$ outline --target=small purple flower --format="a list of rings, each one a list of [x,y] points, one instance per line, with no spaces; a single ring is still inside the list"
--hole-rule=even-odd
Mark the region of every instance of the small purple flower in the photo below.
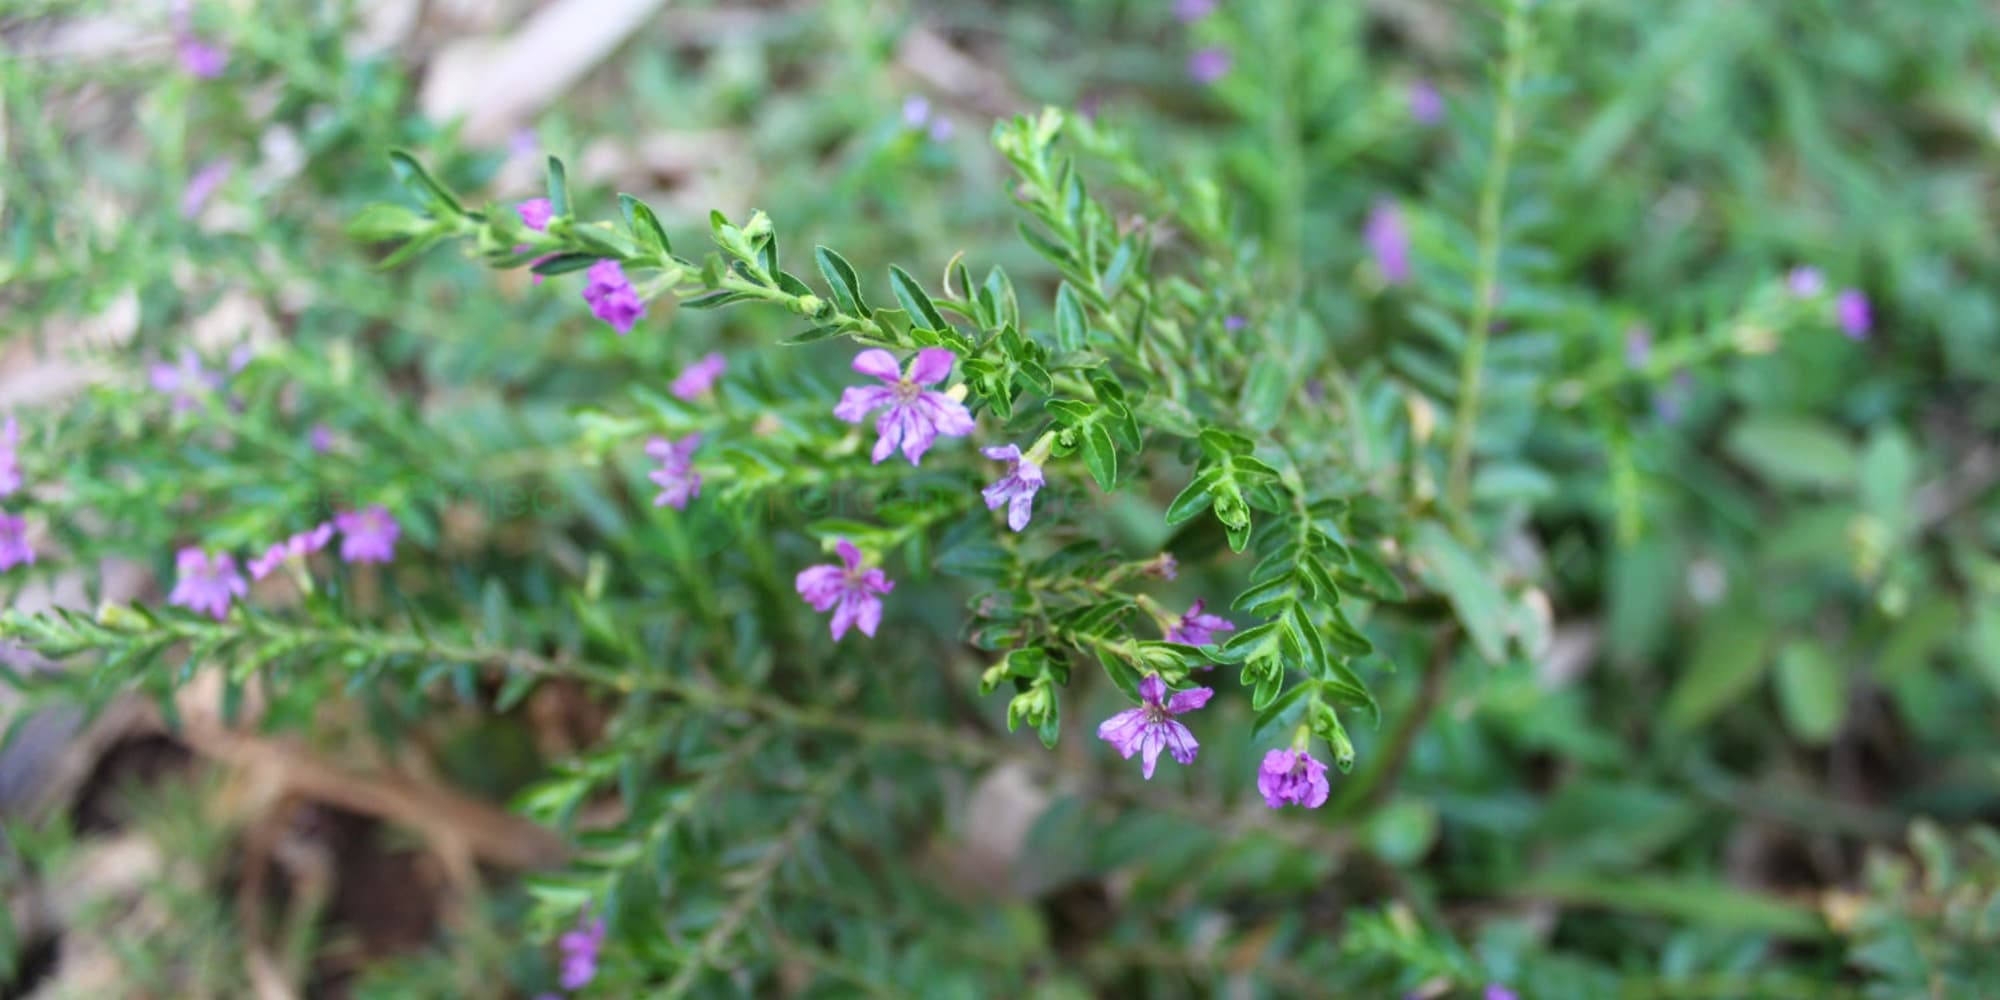
[[[1850,339],[1858,341],[1866,340],[1872,327],[1872,311],[1870,303],[1865,294],[1855,288],[1844,288],[1835,297],[1835,315],[1837,324]]]
[[[1231,622],[1218,616],[1205,613],[1205,602],[1198,598],[1186,613],[1170,628],[1165,637],[1165,641],[1197,646],[1210,645],[1214,640],[1214,633],[1233,630],[1237,627]]]
[[[0,512],[0,573],[9,570],[18,565],[32,565],[35,560],[35,554],[27,539],[27,527],[24,517]]]
[[[717,352],[712,352],[686,368],[671,383],[670,390],[674,396],[684,401],[692,401],[710,392],[714,385],[726,371],[727,365],[726,357]]]
[[[582,294],[596,317],[613,327],[621,336],[629,333],[636,321],[646,315],[646,305],[631,285],[618,261],[606,259],[593,264],[586,272],[587,282]]]
[[[310,529],[293,534],[286,539],[270,546],[262,555],[251,558],[246,564],[253,580],[262,580],[287,560],[304,557],[308,553],[323,550],[331,539],[334,531],[334,524],[324,522]]]
[[[515,210],[522,223],[529,228],[538,232],[545,232],[548,224],[554,215],[552,204],[547,198],[534,198],[520,202],[515,206]]]
[[[1172,581],[1177,578],[1178,568],[1178,562],[1175,556],[1170,552],[1162,552],[1145,566],[1142,572],[1163,580]]]
[[[393,561],[395,544],[400,534],[400,527],[388,509],[381,505],[374,505],[362,511],[344,511],[335,516],[334,522],[343,536],[339,554],[342,560],[349,563],[388,563]]]
[[[1815,298],[1825,291],[1825,282],[1823,274],[1818,268],[1802,265],[1793,268],[1788,274],[1786,283],[1789,293],[1798,298]]]
[[[844,538],[835,545],[842,564],[823,564],[810,567],[798,573],[795,580],[795,590],[818,612],[834,611],[829,627],[834,640],[840,640],[851,625],[872,639],[882,616],[881,595],[892,592],[894,585],[880,568],[863,568],[859,550]]]
[[[242,597],[247,593],[247,584],[237,571],[234,558],[226,552],[209,555],[197,548],[187,547],[177,553],[177,581],[168,598],[169,604],[209,615],[218,621],[225,618],[234,599]]]
[[[558,947],[562,954],[559,982],[564,989],[574,991],[588,985],[596,976],[599,957],[606,935],[605,923],[601,918],[588,920],[580,916],[578,925],[558,938]]]
[[[1191,79],[1204,86],[1214,84],[1229,72],[1233,63],[1232,56],[1226,49],[1211,47],[1202,49],[1192,54],[1187,61],[1187,72]]]
[[[1482,993],[1482,1000],[1519,1000],[1518,995],[1515,991],[1501,984],[1487,984]]]
[[[1188,728],[1172,717],[1200,709],[1213,695],[1213,689],[1202,687],[1176,692],[1167,700],[1165,684],[1157,674],[1150,674],[1139,684],[1143,705],[1119,713],[1100,724],[1096,734],[1129,760],[1135,752],[1142,754],[1142,774],[1148,781],[1153,775],[1162,748],[1168,750],[1176,761],[1184,765],[1192,763],[1200,746]]]
[[[226,68],[228,56],[223,48],[209,44],[190,34],[184,34],[179,39],[177,45],[179,59],[184,71],[196,78],[208,80],[220,77]]]
[[[194,409],[199,405],[199,397],[216,391],[222,385],[220,376],[206,368],[193,350],[183,348],[177,364],[156,363],[149,368],[150,385],[157,391],[170,394],[173,399],[173,409],[179,413]]]
[[[1407,93],[1407,99],[1409,114],[1414,121],[1423,126],[1432,126],[1441,121],[1444,111],[1444,101],[1436,88],[1430,81],[1419,79],[1410,84]]]
[[[1655,394],[1654,401],[1655,413],[1662,423],[1670,425],[1678,424],[1684,417],[1686,408],[1694,392],[1694,381],[1691,373],[1683,369],[1676,372],[1669,383]]]
[[[1258,774],[1258,788],[1270,808],[1280,808],[1287,804],[1301,805],[1309,809],[1317,809],[1326,802],[1331,788],[1326,777],[1327,766],[1304,751],[1288,749],[1275,749],[1268,751],[1260,766]]]
[[[1007,475],[983,489],[982,494],[990,511],[1005,504],[1008,508],[1008,525],[1014,532],[1021,532],[1030,522],[1034,497],[1045,483],[1043,471],[1039,465],[1024,458],[1018,446],[1011,444],[1005,446],[984,448],[982,452],[987,458],[1010,463]]]
[[[308,438],[309,445],[314,452],[324,454],[331,452],[334,442],[332,431],[325,424],[316,424],[311,428]]]
[[[922,387],[944,381],[949,375],[957,355],[945,348],[924,348],[913,358],[906,372],[900,371],[892,354],[882,349],[863,350],[851,365],[855,371],[878,378],[884,385],[848,387],[833,412],[838,419],[859,424],[872,410],[887,408],[875,423],[878,438],[870,458],[879,465],[899,447],[914,467],[939,436],[964,436],[974,431],[974,419],[962,403],[946,394]]]
[[[927,98],[920,95],[911,95],[904,101],[901,114],[904,125],[911,129],[920,129],[930,120],[931,106]]]
[[[675,442],[659,437],[651,438],[646,446],[647,454],[661,463],[661,467],[648,474],[651,481],[662,488],[653,506],[671,506],[677,510],[684,510],[692,498],[698,496],[702,478],[693,468],[690,457],[701,442],[700,434],[691,434]]]
[[[1652,331],[1644,325],[1637,325],[1627,330],[1625,346],[1625,359],[1628,367],[1635,369],[1642,368],[1651,357],[1652,345]]]
[[[10,415],[0,427],[0,497],[8,496],[20,490],[24,482],[18,455],[19,429],[16,418]]]
[[[1204,19],[1215,10],[1217,0],[1176,0],[1174,8],[1174,18],[1185,25]]]
[[[1392,285],[1404,284],[1411,276],[1409,237],[1400,210],[1393,202],[1386,199],[1378,199],[1372,207],[1366,223],[1364,237],[1376,264],[1386,282]]]
[[[191,177],[184,188],[180,209],[182,218],[191,219],[198,215],[213,194],[227,178],[232,169],[232,163],[226,159],[214,161],[204,166]]]
[[[1224,317],[1224,328],[1226,332],[1233,333],[1239,332],[1246,328],[1248,322],[1246,317],[1236,314],[1231,314]]]
[[[939,115],[931,123],[927,132],[928,139],[934,143],[941,144],[948,142],[954,133],[954,125],[950,119]]]

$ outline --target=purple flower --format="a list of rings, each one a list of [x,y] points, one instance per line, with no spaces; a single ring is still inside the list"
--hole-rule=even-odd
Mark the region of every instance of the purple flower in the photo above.
[[[1315,809],[1324,804],[1329,795],[1330,788],[1326,776],[1327,766],[1304,751],[1287,749],[1274,749],[1267,752],[1258,771],[1258,788],[1270,808],[1280,808],[1289,803]]]
[[[262,555],[251,558],[246,564],[253,580],[261,580],[290,558],[301,558],[308,553],[323,550],[329,542],[334,531],[333,524],[324,522],[312,528],[292,535],[286,539],[270,546]]]
[[[899,370],[893,355],[882,349],[863,350],[853,361],[853,370],[878,378],[884,385],[848,387],[833,412],[836,417],[851,423],[860,423],[872,410],[887,408],[876,422],[877,440],[871,455],[873,463],[883,462],[900,446],[904,455],[914,467],[939,436],[965,436],[974,430],[974,419],[962,403],[943,393],[922,388],[947,379],[957,355],[945,348],[924,348],[913,358],[906,373]]]
[[[1519,1000],[1518,995],[1515,991],[1501,984],[1489,984],[1483,989],[1482,1000]]]
[[[216,160],[206,165],[191,177],[184,188],[180,209],[182,218],[191,219],[198,215],[215,190],[226,180],[232,169],[232,163],[227,160]]]
[[[1428,126],[1437,124],[1442,118],[1444,111],[1444,102],[1439,92],[1430,81],[1419,79],[1409,85],[1407,93],[1408,110],[1412,119],[1421,125]]]
[[[710,392],[713,386],[728,368],[726,358],[720,353],[712,352],[686,368],[674,379],[670,386],[671,394],[684,401],[692,401]]]
[[[515,206],[515,210],[522,223],[529,228],[538,232],[545,232],[548,224],[554,215],[552,204],[547,198],[534,198],[520,202]]]
[[[325,424],[315,424],[309,433],[308,442],[313,451],[320,454],[326,454],[332,450],[334,442],[331,430]]]
[[[1232,66],[1232,57],[1226,49],[1211,47],[1202,49],[1192,54],[1187,61],[1187,72],[1191,79],[1202,85],[1212,85],[1228,73]]]
[[[986,448],[981,451],[987,458],[1010,463],[1007,475],[983,489],[982,494],[990,511],[1005,504],[1008,508],[1008,524],[1013,531],[1020,533],[1030,522],[1034,497],[1045,483],[1043,472],[1039,465],[1024,458],[1016,445]]]
[[[1872,311],[1870,303],[1865,294],[1855,288],[1844,288],[1835,297],[1835,315],[1837,324],[1850,339],[1858,341],[1867,339],[1872,326]]]
[[[1224,328],[1226,332],[1234,333],[1239,332],[1247,327],[1247,318],[1241,315],[1231,314],[1224,317]]]
[[[927,133],[929,140],[935,143],[942,144],[950,140],[954,132],[954,126],[951,120],[942,116],[938,116],[931,123]]]
[[[1636,369],[1644,366],[1651,356],[1652,344],[1652,334],[1650,329],[1643,325],[1637,325],[1627,330],[1625,348],[1625,357],[1628,367]]]
[[[247,594],[247,584],[237,571],[233,557],[225,552],[210,556],[197,548],[187,547],[177,553],[177,580],[167,603],[199,613],[205,613],[219,621],[226,617],[232,601]]]
[[[177,364],[156,363],[149,368],[150,384],[154,390],[173,395],[173,410],[181,412],[197,408],[199,397],[217,390],[221,384],[221,376],[208,370],[192,350],[183,348]]]
[[[931,106],[927,98],[920,95],[912,95],[907,97],[902,107],[902,119],[905,126],[912,129],[922,128],[930,119]]]
[[[36,557],[27,539],[26,521],[23,517],[0,512],[0,572],[7,571],[17,565],[32,565]]]
[[[180,63],[187,73],[199,79],[215,79],[222,75],[227,65],[227,52],[220,47],[211,45],[190,34],[184,34],[179,38],[177,46]]]
[[[1825,288],[1824,276],[1818,268],[1803,265],[1792,268],[1787,277],[1787,288],[1792,295],[1799,298],[1813,298],[1823,293]]]
[[[677,510],[685,510],[691,498],[699,495],[701,476],[692,469],[691,456],[702,438],[697,434],[691,434],[675,442],[659,437],[651,438],[646,446],[647,454],[661,463],[661,467],[650,473],[648,478],[663,489],[654,501],[654,506],[671,506]]]
[[[1166,701],[1166,686],[1157,674],[1150,674],[1139,684],[1143,705],[1119,713],[1100,724],[1097,734],[1128,759],[1136,752],[1142,753],[1142,774],[1148,781],[1152,778],[1161,749],[1168,749],[1176,761],[1184,765],[1194,761],[1199,745],[1188,728],[1172,717],[1200,709],[1213,695],[1213,689],[1202,687],[1176,692]]]
[[[8,496],[18,491],[23,486],[23,476],[20,466],[18,454],[19,430],[16,418],[10,415],[0,427],[0,497]]]
[[[1213,12],[1216,6],[1216,0],[1176,0],[1174,8],[1174,18],[1184,24],[1193,23],[1204,18]]]
[[[1208,645],[1214,641],[1214,633],[1233,630],[1237,627],[1231,622],[1218,616],[1204,613],[1205,602],[1198,598],[1186,613],[1166,632],[1165,641],[1197,646]]]
[[[646,304],[631,286],[618,261],[606,259],[593,264],[586,272],[587,282],[582,294],[596,317],[613,327],[621,336],[629,333],[636,321],[646,314]]]
[[[1662,423],[1673,425],[1679,423],[1683,418],[1694,389],[1694,381],[1692,375],[1684,369],[1676,372],[1669,384],[1658,391],[1654,398],[1655,413]]]
[[[879,595],[890,593],[894,585],[880,568],[862,568],[860,552],[847,539],[840,539],[836,546],[842,564],[826,564],[810,567],[798,573],[795,580],[795,590],[818,612],[834,611],[829,628],[836,642],[842,638],[850,626],[858,627],[865,636],[874,637],[881,618],[882,604]]]
[[[362,563],[366,562],[387,563],[393,561],[395,544],[400,534],[400,527],[388,509],[381,505],[374,505],[362,511],[347,511],[336,514],[334,522],[343,536],[339,553],[342,560],[349,563]]]
[[[1394,203],[1386,199],[1378,199],[1372,207],[1366,223],[1364,236],[1377,267],[1390,285],[1406,283],[1411,275],[1409,239],[1400,210]]]
[[[1176,580],[1178,571],[1178,561],[1171,552],[1162,552],[1145,566],[1142,571],[1148,575],[1169,581]]]
[[[558,938],[558,947],[562,954],[559,982],[564,989],[574,991],[586,986],[595,978],[599,956],[605,939],[606,929],[602,918],[586,920],[580,916],[578,925]]]

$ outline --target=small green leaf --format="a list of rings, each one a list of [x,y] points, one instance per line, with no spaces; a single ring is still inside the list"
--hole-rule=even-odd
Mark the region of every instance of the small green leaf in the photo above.
[[[1108,430],[1100,423],[1093,423],[1084,429],[1080,443],[1084,461],[1100,488],[1108,492],[1114,488],[1117,468],[1116,453]]]
[[[815,327],[780,341],[780,346],[800,346],[819,342],[840,335],[844,328],[837,324],[830,324]]]
[[[1087,323],[1083,309],[1074,289],[1065,281],[1059,287],[1056,298],[1056,340],[1059,348],[1064,351],[1079,351],[1084,349],[1087,332]]]
[[[1846,485],[1854,480],[1858,463],[1854,449],[1844,435],[1820,422],[1804,417],[1757,415],[1737,423],[1726,439],[1727,450],[1761,477],[1778,486],[1831,488]]]
[[[1274,741],[1287,730],[1296,725],[1305,712],[1307,705],[1307,695],[1314,691],[1315,685],[1311,683],[1301,683],[1287,690],[1264,707],[1255,718],[1250,738],[1251,744],[1260,745]]]
[[[1275,355],[1267,354],[1255,362],[1242,390],[1239,407],[1245,422],[1256,430],[1267,431],[1275,426],[1291,393],[1291,381],[1298,367]]]
[[[1505,596],[1498,584],[1486,573],[1482,565],[1446,528],[1434,521],[1425,521],[1415,530],[1412,548],[1421,572],[1429,584],[1447,597],[1479,654],[1490,663],[1500,664],[1505,656],[1507,609]]]
[[[1821,647],[1811,642],[1799,641],[1787,645],[1779,654],[1775,678],[1779,705],[1789,730],[1803,742],[1821,746],[1834,735],[1844,714],[1846,702],[1846,681],[1839,667]]]
[[[847,314],[865,318],[870,315],[854,269],[841,255],[824,246],[814,246],[815,261],[840,311]]]
[[[566,170],[561,160],[552,155],[547,158],[547,194],[554,216],[565,217],[571,215],[571,209],[566,178]]]
[[[950,328],[930,298],[913,278],[899,267],[890,265],[892,289],[898,301],[912,318],[913,322],[920,322],[924,329],[942,331]]]
[[[1668,698],[1664,714],[1669,725],[1686,731],[1698,727],[1753,687],[1766,666],[1766,651],[1770,638],[1767,626],[1748,606],[1740,606],[1712,621],[1696,640],[1690,660]]]
[[[602,258],[594,254],[580,253],[565,253],[550,256],[533,265],[531,269],[535,274],[550,276],[574,272],[588,268]]]
[[[620,193],[618,197],[628,227],[643,246],[658,256],[670,255],[673,251],[664,228],[651,208],[644,202],[628,194]]]
[[[414,156],[403,150],[395,150],[390,153],[392,167],[401,182],[435,211],[441,211],[456,217],[463,216],[465,211],[454,195],[427,170]]]

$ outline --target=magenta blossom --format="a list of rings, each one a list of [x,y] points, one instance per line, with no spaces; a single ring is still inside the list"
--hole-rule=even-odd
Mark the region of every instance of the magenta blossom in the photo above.
[[[330,523],[321,523],[313,528],[291,535],[286,539],[270,546],[262,555],[251,558],[246,564],[253,580],[262,580],[283,563],[292,559],[303,558],[306,554],[324,549],[333,535],[334,525]]]
[[[191,177],[184,188],[180,209],[183,219],[192,219],[199,213],[213,194],[227,178],[232,169],[231,161],[225,159],[214,161],[204,166]]]
[[[1487,984],[1482,993],[1482,1000],[1519,1000],[1518,995],[1515,991],[1503,984]]]
[[[155,363],[149,368],[149,381],[154,390],[172,395],[174,410],[181,413],[199,406],[199,398],[219,389],[222,383],[221,376],[205,367],[198,356],[190,349],[183,348],[177,364]]]
[[[911,129],[918,129],[923,127],[929,122],[931,114],[931,105],[927,98],[920,95],[910,95],[903,103],[901,114],[904,125]]]
[[[636,322],[646,314],[646,304],[631,285],[618,261],[606,259],[593,264],[586,272],[587,283],[582,294],[596,317],[614,328],[621,336],[629,333]]]
[[[1198,21],[1206,17],[1214,11],[1216,6],[1216,0],[1176,0],[1174,8],[1174,17],[1180,22],[1186,24]]]
[[[727,369],[726,357],[717,352],[711,352],[682,371],[671,383],[670,390],[674,396],[684,401],[692,401],[709,393]]]
[[[225,49],[209,44],[192,35],[182,35],[177,42],[177,49],[180,62],[185,72],[199,79],[214,79],[220,77],[226,69],[228,57]]]
[[[1420,79],[1410,84],[1407,93],[1408,110],[1412,119],[1420,125],[1429,126],[1435,125],[1442,119],[1445,108],[1443,99],[1434,85],[1429,81]]]
[[[35,560],[35,555],[28,541],[26,523],[23,517],[0,512],[0,572],[7,571],[17,565],[32,565]]]
[[[1005,446],[984,448],[981,452],[988,458],[1011,463],[1005,477],[984,488],[982,494],[990,511],[1004,505],[1008,507],[1008,525],[1014,532],[1021,532],[1030,522],[1034,497],[1045,483],[1043,471],[1039,465],[1023,457],[1018,446],[1010,444]]]
[[[1190,56],[1187,62],[1187,74],[1197,83],[1205,86],[1214,84],[1229,72],[1233,64],[1232,56],[1226,49],[1211,47],[1199,50]]]
[[[826,564],[810,567],[797,573],[794,589],[818,612],[834,611],[829,627],[836,642],[842,638],[850,626],[857,627],[865,636],[874,637],[883,611],[880,595],[893,591],[894,585],[880,568],[863,568],[859,550],[844,538],[835,545],[842,564]]]
[[[342,560],[349,563],[387,563],[393,561],[395,544],[400,534],[400,527],[388,509],[381,505],[374,505],[361,511],[347,511],[336,514],[334,522],[343,536],[339,553]]]
[[[1274,749],[1267,752],[1258,771],[1258,788],[1270,808],[1280,808],[1289,803],[1315,810],[1326,802],[1331,788],[1326,777],[1327,766],[1304,751],[1285,749]]]
[[[11,495],[21,489],[24,481],[18,456],[19,428],[16,418],[10,415],[0,427],[0,497]]]
[[[1643,325],[1637,325],[1627,330],[1625,348],[1625,357],[1628,367],[1635,369],[1642,368],[1651,357],[1653,342],[1651,329]]]
[[[1822,272],[1814,267],[1801,265],[1793,268],[1788,274],[1786,283],[1789,293],[1798,298],[1815,298],[1825,291],[1825,281]]]
[[[878,378],[884,385],[848,387],[833,412],[836,417],[851,423],[860,423],[872,410],[887,408],[875,423],[878,438],[870,458],[879,465],[899,447],[914,467],[939,436],[966,436],[974,430],[974,419],[962,403],[947,394],[922,388],[947,379],[957,355],[945,348],[924,348],[911,362],[906,373],[899,370],[893,355],[882,349],[865,349],[854,359],[853,370]]]
[[[698,496],[702,478],[693,468],[690,457],[700,443],[701,435],[691,434],[676,442],[660,437],[650,438],[646,447],[647,454],[661,463],[661,467],[649,473],[649,478],[662,489],[654,501],[654,506],[670,506],[677,510],[684,510],[692,498]]]
[[[1165,641],[1197,646],[1210,645],[1214,640],[1214,633],[1233,630],[1237,627],[1231,622],[1218,616],[1205,613],[1205,602],[1198,598],[1190,608],[1167,632]]]
[[[329,453],[333,449],[334,439],[331,431],[325,424],[315,424],[311,429],[308,436],[308,444],[314,452],[321,454]]]
[[[1844,288],[1835,297],[1835,315],[1837,324],[1849,339],[1858,341],[1867,339],[1872,326],[1872,311],[1870,303],[1865,294],[1855,288]]]
[[[1171,581],[1177,579],[1178,567],[1178,562],[1175,556],[1170,552],[1162,552],[1143,567],[1142,572],[1160,579]]]
[[[529,228],[538,232],[545,232],[548,224],[554,215],[552,203],[546,198],[533,198],[515,204],[515,210],[522,223]]]
[[[606,935],[606,928],[603,919],[587,919],[580,916],[578,925],[558,938],[558,948],[563,953],[559,982],[564,989],[574,991],[588,985],[596,976],[599,957]]]
[[[1142,774],[1148,781],[1153,775],[1162,748],[1169,750],[1176,761],[1184,765],[1194,761],[1199,745],[1188,728],[1173,717],[1201,708],[1213,695],[1213,689],[1202,687],[1176,692],[1167,700],[1165,683],[1156,674],[1150,674],[1139,684],[1143,705],[1119,713],[1100,724],[1097,734],[1128,759],[1136,752],[1142,754]]]
[[[1248,321],[1246,317],[1236,314],[1225,315],[1223,326],[1226,332],[1234,333],[1239,332],[1247,327]]]
[[[177,581],[168,598],[169,604],[209,615],[219,621],[225,618],[233,601],[247,594],[247,583],[237,571],[234,559],[229,553],[216,553],[212,557],[197,548],[187,547],[177,553]]]
[[[1391,201],[1379,198],[1371,209],[1365,228],[1364,237],[1376,264],[1386,282],[1392,285],[1404,284],[1411,278],[1410,250],[1409,239],[1400,209]]]

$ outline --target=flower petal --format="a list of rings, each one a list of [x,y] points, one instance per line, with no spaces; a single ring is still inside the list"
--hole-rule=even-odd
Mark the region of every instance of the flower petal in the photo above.
[[[991,446],[981,449],[981,453],[986,457],[994,460],[1014,462],[1019,460],[1021,456],[1020,448],[1012,443],[1002,446]]]
[[[842,588],[843,573],[839,567],[831,565],[816,565],[801,571],[795,576],[795,588],[799,595],[819,612],[824,612],[830,609],[839,598]]]
[[[1191,732],[1185,725],[1173,720],[1168,720],[1155,727],[1163,733],[1163,740],[1175,760],[1184,765],[1193,763],[1200,746]]]
[[[1168,735],[1165,724],[1149,723],[1144,728],[1140,743],[1140,750],[1142,757],[1142,777],[1148,781],[1153,776],[1160,752],[1167,745]]]
[[[876,377],[890,383],[895,383],[901,379],[901,370],[894,356],[886,350],[877,348],[860,351],[852,364],[853,370]]]
[[[855,625],[865,635],[871,638],[875,636],[883,611],[883,604],[880,599],[863,591],[850,591],[849,601],[856,606]]]
[[[927,390],[919,396],[918,405],[922,407],[928,423],[935,427],[936,433],[948,436],[963,436],[971,434],[976,426],[974,418],[963,404],[942,393]]]
[[[1166,706],[1168,712],[1177,715],[1192,711],[1203,707],[1213,695],[1213,689],[1205,687],[1176,692],[1168,702]]]
[[[841,399],[832,412],[837,418],[852,423],[860,423],[875,409],[894,405],[896,401],[895,393],[884,385],[847,387],[843,392]]]
[[[1143,699],[1150,704],[1159,704],[1165,696],[1166,688],[1164,683],[1158,674],[1149,674],[1139,683],[1139,691]]]
[[[948,378],[957,355],[949,349],[937,347],[921,349],[911,363],[907,380],[919,385],[930,385]]]
[[[851,571],[860,567],[862,557],[859,549],[844,537],[836,541],[836,551],[847,568]]]
[[[1121,756],[1129,759],[1137,749],[1146,724],[1146,714],[1143,709],[1134,708],[1122,711],[1103,721],[1098,728],[1097,735],[1120,752]]]

